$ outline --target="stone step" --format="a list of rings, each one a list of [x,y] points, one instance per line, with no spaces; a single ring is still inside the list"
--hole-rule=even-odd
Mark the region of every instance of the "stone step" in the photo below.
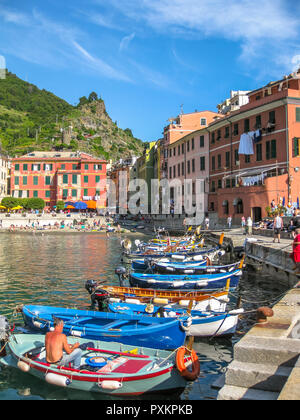
[[[241,362],[268,365],[273,365],[289,367],[293,367],[298,359],[300,352],[300,340],[288,339],[271,338],[252,336],[245,336],[240,342],[235,345],[234,350],[234,360]]]
[[[277,400],[279,393],[258,390],[225,385],[220,391],[218,395],[218,400],[249,400],[253,401],[260,400],[262,401]]]
[[[225,384],[231,386],[244,387],[266,391],[276,392],[280,392],[284,386],[293,368],[279,366],[258,364],[254,363],[246,363],[234,360],[229,366],[226,375]]]

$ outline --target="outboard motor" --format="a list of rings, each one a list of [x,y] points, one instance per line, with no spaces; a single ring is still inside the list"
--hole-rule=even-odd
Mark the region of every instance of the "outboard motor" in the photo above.
[[[9,338],[10,328],[9,324],[7,320],[4,316],[0,316],[0,350],[3,349],[1,353],[0,352],[0,357],[2,357],[6,356],[5,344]]]
[[[119,283],[121,287],[124,287],[125,285],[125,278],[127,273],[126,268],[122,267],[117,267],[115,270],[115,274],[118,275],[119,279]]]
[[[144,261],[148,268],[147,269],[152,271],[152,263],[153,265],[152,261],[153,261],[151,257],[146,257],[144,260]]]
[[[87,280],[85,286],[86,289],[90,295],[92,295],[97,287],[98,285],[98,283],[96,281],[92,280]]]

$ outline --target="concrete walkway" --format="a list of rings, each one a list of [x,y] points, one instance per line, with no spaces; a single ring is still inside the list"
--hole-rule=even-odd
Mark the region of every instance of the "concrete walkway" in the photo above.
[[[275,315],[264,324],[257,324],[234,346],[234,360],[228,367],[225,377],[225,383],[218,395],[218,400],[300,400],[300,302],[300,288],[293,288],[273,309]]]

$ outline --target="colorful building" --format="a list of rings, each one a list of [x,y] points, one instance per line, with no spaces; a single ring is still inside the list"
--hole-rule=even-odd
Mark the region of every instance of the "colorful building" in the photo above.
[[[183,137],[170,145],[168,149],[168,177],[169,181],[176,179],[180,180],[183,186],[185,180],[192,180],[192,191],[188,193],[192,194],[193,205],[196,205],[196,180],[203,180],[204,184],[204,193],[203,212],[206,213],[208,208],[209,176],[209,131],[205,128],[193,132]],[[171,187],[171,199],[173,199],[173,193]],[[184,188],[182,192],[184,195]]]
[[[294,207],[300,194],[300,70],[278,81],[269,83],[268,85],[248,93],[249,103],[243,106],[238,110],[226,115],[223,119],[214,121],[208,128],[210,135],[210,182],[209,209],[212,213],[216,213],[219,219],[224,219],[231,215],[238,222],[242,216],[251,216],[254,221],[260,220],[267,215],[267,208],[273,199],[277,204],[284,202]]]
[[[217,118],[221,118],[223,116],[219,113],[208,111],[202,111],[200,112],[196,111],[193,113],[181,114],[175,118],[169,118],[170,124],[164,128],[164,137],[161,141],[160,145],[161,151],[160,150],[161,162],[161,179],[168,178],[169,170],[169,166],[168,162],[169,156],[169,146],[180,139],[198,130],[205,128]]]
[[[116,208],[110,209],[112,211],[116,212],[120,212],[120,207],[123,207],[123,212],[127,213],[127,205],[130,194],[129,193],[129,183],[133,180],[137,178],[137,172],[136,163],[138,158],[132,155],[130,158],[122,159],[117,162],[111,166],[107,173],[107,177],[113,182],[115,186]]]
[[[8,156],[2,153],[0,153],[0,201],[5,197],[9,195],[10,193],[10,160]]]
[[[33,152],[23,156],[12,159],[11,172],[11,188],[12,196],[22,198],[42,198],[46,203],[46,207],[52,208],[56,205],[57,201],[96,201],[98,208],[106,208],[106,161],[81,152]]]

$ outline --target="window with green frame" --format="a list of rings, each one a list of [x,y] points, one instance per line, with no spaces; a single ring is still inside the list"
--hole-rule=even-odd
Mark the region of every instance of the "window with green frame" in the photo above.
[[[88,170],[89,168],[89,164],[85,164],[84,167],[85,170]]]
[[[77,195],[77,190],[72,190],[72,197],[75,197],[76,199]]]
[[[39,177],[35,176],[33,178],[33,185],[37,186],[38,184],[38,178]]]
[[[15,171],[19,171],[20,169],[20,165],[19,164],[15,164]]]
[[[23,164],[23,171],[27,171],[28,169],[28,164]]]
[[[97,183],[100,182],[100,176],[97,175],[95,178],[95,182]]]
[[[15,185],[19,185],[19,178],[17,175],[15,178]]]
[[[63,189],[63,197],[68,197],[68,189]]]
[[[77,184],[77,174],[73,174],[72,177],[72,184]]]
[[[63,176],[63,184],[68,184],[68,176],[69,175],[65,174]]]
[[[293,141],[293,157],[297,157],[300,156],[300,138],[294,138]]]
[[[266,159],[275,159],[277,156],[277,145],[276,140],[266,141]]]
[[[84,177],[84,183],[88,183],[88,177],[86,174]]]
[[[61,164],[61,170],[65,170],[66,169],[66,165],[65,164]]]
[[[45,179],[45,185],[51,185],[51,177],[50,176],[46,176]]]
[[[23,185],[27,185],[27,176],[23,176]]]
[[[84,189],[83,194],[86,198],[88,195],[88,189]]]
[[[297,107],[296,110],[296,122],[300,122],[300,107]]]
[[[48,189],[45,193],[45,197],[48,198],[52,197],[51,196],[51,191],[49,190]]]
[[[38,191],[33,191],[33,196],[34,198],[38,198]]]

